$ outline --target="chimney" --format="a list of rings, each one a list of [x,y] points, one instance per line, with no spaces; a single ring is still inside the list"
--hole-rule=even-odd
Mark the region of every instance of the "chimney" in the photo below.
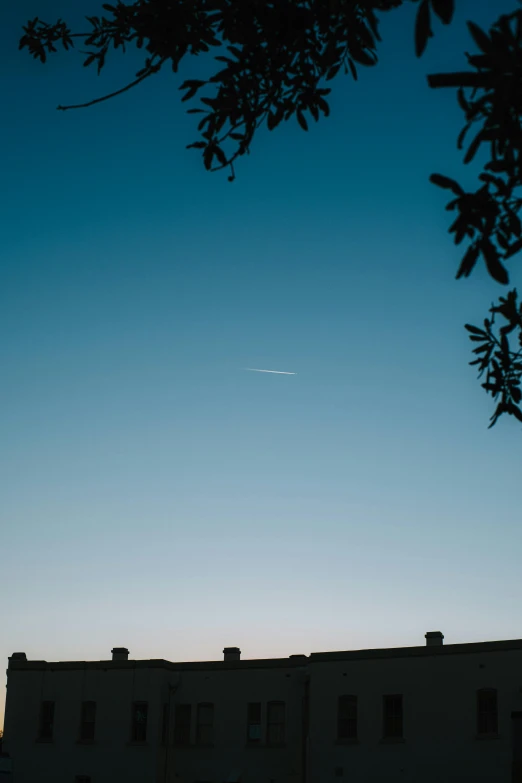
[[[11,661],[27,661],[27,657],[25,652],[14,652],[8,659],[8,668],[11,664]]]
[[[227,647],[223,649],[224,657],[224,661],[233,661],[240,660],[241,653],[240,648],[236,647]]]
[[[437,646],[442,646],[443,644],[444,635],[439,631],[433,631],[425,633],[426,642],[426,646],[430,647]]]
[[[112,654],[112,661],[128,661],[129,649],[122,647],[116,647],[111,650]]]

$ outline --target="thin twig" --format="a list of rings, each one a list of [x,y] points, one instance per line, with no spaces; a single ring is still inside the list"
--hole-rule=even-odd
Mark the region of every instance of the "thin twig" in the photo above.
[[[64,111],[70,109],[85,108],[110,99],[127,91],[151,75],[159,70],[164,61],[163,59],[158,65],[141,76],[131,83],[120,89],[112,93],[82,104],[63,106],[59,105],[56,109]]]

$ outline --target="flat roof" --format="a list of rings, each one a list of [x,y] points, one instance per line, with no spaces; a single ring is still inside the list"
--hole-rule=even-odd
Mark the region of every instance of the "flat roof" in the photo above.
[[[373,659],[409,657],[425,657],[461,654],[496,652],[514,650],[522,650],[522,639],[490,641],[474,643],[466,643],[418,646],[410,647],[368,649],[311,653],[309,659],[311,663],[315,661],[340,660]]]
[[[65,661],[24,660],[14,659],[9,661],[9,671],[18,670],[40,670],[45,669],[63,671],[79,669],[107,670],[111,669],[157,668],[172,671],[203,670],[256,669],[300,668],[314,662],[384,659],[410,657],[428,657],[464,654],[475,654],[518,650],[522,650],[522,639],[441,645],[320,652],[316,652],[309,655],[297,655],[286,658],[177,662],[160,659],[80,661]]]

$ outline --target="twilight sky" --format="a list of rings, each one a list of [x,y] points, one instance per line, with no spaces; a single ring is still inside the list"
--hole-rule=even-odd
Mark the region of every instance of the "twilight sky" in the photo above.
[[[182,80],[208,71],[196,58],[178,76],[167,71],[108,103],[79,111],[56,112],[56,105],[88,100],[130,82],[141,60],[115,52],[101,75],[82,67],[82,54],[59,52],[44,66],[16,48],[27,18],[78,20],[102,7],[94,0],[24,0],[6,7],[0,33],[3,95],[0,292],[0,516],[2,567],[0,660],[21,649],[37,660],[109,659],[112,646],[128,646],[131,659],[220,660],[224,646],[238,645],[247,659],[326,650],[423,644],[426,630],[443,630],[446,643],[519,638],[521,543],[520,506],[521,426],[506,416],[488,432],[493,405],[477,383],[463,322],[479,323],[502,290],[480,266],[468,281],[453,279],[462,253],[448,234],[447,194],[428,183],[434,170],[474,186],[477,169],[463,168],[455,143],[463,120],[453,92],[428,90],[425,74],[466,66],[463,51],[473,49],[464,22],[470,17],[483,26],[518,4],[509,1],[461,0],[450,29],[438,24],[426,55],[417,61],[413,50],[414,7],[382,16],[380,61],[376,69],[361,68],[359,82],[340,76],[333,81],[332,114],[304,133],[294,121],[257,137],[250,156],[239,162],[236,181],[205,171],[199,152],[184,147],[199,137],[177,89]],[[246,367],[293,371],[293,376],[246,372]]]

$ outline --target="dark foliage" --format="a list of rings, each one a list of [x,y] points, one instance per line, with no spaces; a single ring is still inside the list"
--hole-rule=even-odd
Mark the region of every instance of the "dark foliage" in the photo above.
[[[490,427],[494,425],[502,413],[509,413],[522,422],[522,412],[520,408],[522,397],[521,381],[522,377],[522,303],[518,304],[518,297],[516,289],[508,293],[506,297],[500,297],[498,305],[493,305],[490,310],[492,317],[484,320],[484,329],[467,324],[466,328],[470,333],[470,339],[474,342],[481,343],[472,351],[478,357],[469,364],[478,365],[480,378],[486,371],[486,379],[482,386],[495,400],[499,399],[496,410],[491,419]],[[514,350],[510,347],[507,335],[518,330],[519,350]],[[498,337],[492,332],[496,314],[501,316],[506,323],[500,327]]]
[[[86,107],[107,100],[131,88],[168,65],[176,73],[183,57],[218,50],[215,73],[205,80],[188,79],[180,87],[183,101],[199,98],[199,104],[187,112],[202,115],[197,126],[201,137],[187,146],[201,151],[205,167],[212,171],[228,168],[230,182],[235,178],[234,162],[249,151],[257,129],[265,122],[269,130],[294,117],[305,132],[310,121],[329,114],[329,83],[341,70],[356,80],[359,67],[377,64],[378,12],[386,12],[410,2],[418,4],[413,38],[416,53],[420,58],[433,34],[433,22],[451,23],[455,0],[234,0],[120,0],[102,6],[107,15],[86,17],[92,29],[85,33],[73,33],[61,19],[53,26],[37,19],[27,22],[18,48],[27,47],[32,56],[43,63],[59,42],[68,50],[79,37],[87,48],[84,66],[95,65],[99,74],[111,47],[124,49],[131,42],[144,51],[144,61],[134,80],[115,92],[79,105],[57,107],[62,110]],[[467,193],[454,179],[436,173],[431,176],[432,183],[453,193],[446,209],[457,214],[450,228],[456,245],[468,240],[456,277],[468,277],[481,257],[491,277],[505,286],[509,281],[505,262],[522,249],[521,199],[518,188],[522,185],[522,9],[500,17],[487,33],[470,20],[468,28],[478,53],[467,55],[471,71],[428,76],[430,88],[454,88],[466,121],[457,143],[460,150],[472,125],[478,128],[464,155],[464,164],[471,162],[481,148],[489,149],[489,157],[479,177],[481,184],[476,192]],[[520,313],[514,319],[515,290],[491,310],[508,318],[510,328],[502,331],[498,342],[491,331],[493,320],[485,322],[486,331],[468,326],[472,340],[483,339],[491,349],[480,346],[480,374],[487,370],[486,392],[501,398],[491,424],[504,412],[521,419],[519,353],[510,350],[506,334],[519,330],[518,341],[522,339]]]
[[[489,157],[479,178],[482,184],[475,192],[468,193],[455,181],[439,174],[432,174],[431,182],[452,192],[453,196],[445,209],[456,212],[456,217],[449,230],[457,244],[468,238],[469,243],[457,272],[457,278],[469,276],[481,256],[493,280],[505,285],[510,282],[505,262],[522,249],[522,225],[519,215],[522,205],[520,192],[522,177],[522,10],[500,17],[487,33],[470,21],[467,26],[480,53],[466,56],[474,71],[429,76],[430,87],[457,87],[458,102],[465,116],[466,123],[458,138],[458,148],[462,149],[469,130],[475,125],[476,132],[464,156],[464,164],[471,162],[482,147],[486,150]],[[493,318],[484,322],[484,330],[467,325],[471,340],[483,343],[473,351],[480,357],[470,364],[479,365],[479,377],[487,373],[483,388],[496,399],[500,398],[491,421],[492,427],[503,413],[511,414],[522,422],[520,381],[522,376],[521,351],[511,349],[507,335],[513,333],[522,347],[522,306],[517,310],[516,288],[491,309]],[[492,333],[495,313],[507,319],[508,324],[500,329],[499,340]],[[464,90],[471,90],[467,97]]]

